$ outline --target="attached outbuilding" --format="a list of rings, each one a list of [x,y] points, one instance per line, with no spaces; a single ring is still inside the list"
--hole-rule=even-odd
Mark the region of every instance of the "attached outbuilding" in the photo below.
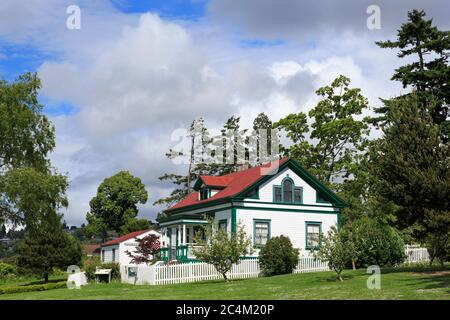
[[[113,262],[117,262],[121,265],[131,265],[131,258],[127,255],[126,251],[133,252],[138,244],[136,241],[136,238],[140,239],[150,234],[153,234],[159,237],[161,236],[157,231],[151,230],[143,230],[139,231],[136,231],[117,238],[113,240],[106,242],[101,245],[101,249],[100,256],[103,263]]]

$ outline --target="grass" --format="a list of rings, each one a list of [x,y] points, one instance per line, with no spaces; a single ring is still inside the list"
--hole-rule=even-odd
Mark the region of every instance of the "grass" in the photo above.
[[[171,300],[180,299],[237,299],[241,300],[250,299],[388,299],[443,299],[450,300],[450,265],[447,265],[445,270],[427,267],[411,267],[395,269],[382,269],[381,290],[368,290],[366,284],[369,275],[362,269],[354,271],[344,271],[344,282],[336,281],[334,272],[328,272],[297,274],[239,280],[235,280],[228,283],[220,281],[199,282],[195,283],[157,286],[136,286],[114,282],[110,284],[90,284],[79,290],[75,289],[70,290],[65,288],[46,291],[15,294],[0,295],[0,299],[77,299],[88,300],[99,299],[103,300],[116,299],[167,299]]]

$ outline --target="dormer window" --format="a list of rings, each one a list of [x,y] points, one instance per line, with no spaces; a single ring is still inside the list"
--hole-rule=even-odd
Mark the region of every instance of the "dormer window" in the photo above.
[[[205,200],[209,198],[210,193],[210,189],[208,188],[202,188],[200,191],[200,200]]]
[[[288,176],[284,178],[280,186],[273,186],[273,201],[277,203],[298,204],[303,203],[303,191],[302,187],[296,187],[293,180]]]

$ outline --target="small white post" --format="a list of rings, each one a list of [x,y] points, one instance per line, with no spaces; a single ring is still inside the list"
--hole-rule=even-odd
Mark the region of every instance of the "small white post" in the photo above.
[[[183,240],[183,245],[186,245],[186,224],[183,224],[183,238],[182,236]]]

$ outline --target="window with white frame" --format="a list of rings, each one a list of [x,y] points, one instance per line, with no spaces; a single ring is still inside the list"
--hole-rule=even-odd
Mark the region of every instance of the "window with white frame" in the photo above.
[[[254,245],[257,246],[264,246],[267,242],[267,241],[270,237],[270,220],[254,220]]]
[[[320,246],[320,242],[321,224],[320,222],[306,222],[306,248],[308,249],[312,249],[317,248]]]

